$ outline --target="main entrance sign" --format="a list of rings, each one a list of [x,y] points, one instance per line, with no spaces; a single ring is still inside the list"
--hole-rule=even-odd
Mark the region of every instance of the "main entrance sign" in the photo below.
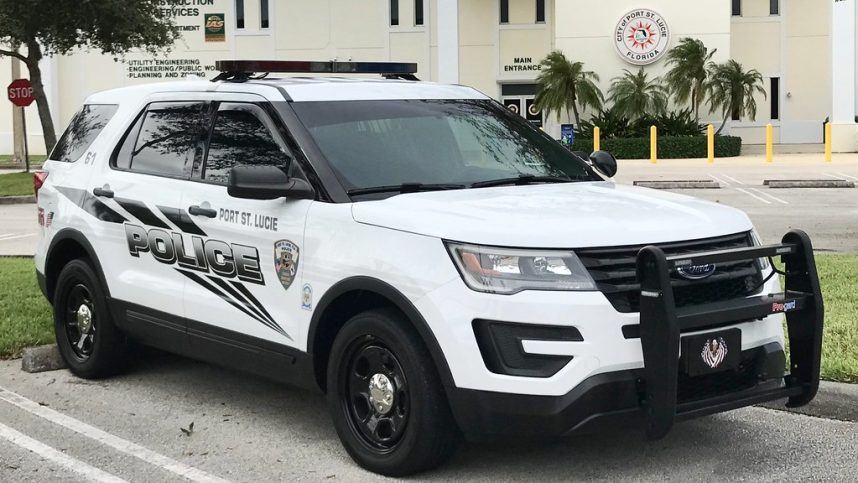
[[[670,41],[670,29],[665,19],[655,11],[647,9],[636,9],[622,16],[616,27],[614,40],[616,49],[619,55],[630,64],[643,66],[651,64],[659,60],[667,51]]]

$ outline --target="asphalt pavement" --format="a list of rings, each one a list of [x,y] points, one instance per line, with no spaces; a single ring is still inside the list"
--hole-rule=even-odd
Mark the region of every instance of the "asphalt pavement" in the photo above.
[[[0,362],[0,481],[67,481],[119,479],[129,481],[235,481],[322,480],[365,481],[382,479],[355,466],[341,447],[326,411],[323,396],[291,388],[205,364],[151,351],[129,374],[104,381],[80,381],[65,370],[30,375],[19,371],[20,360]],[[620,431],[553,442],[529,443],[500,441],[489,445],[464,444],[451,462],[437,471],[417,476],[417,480],[543,481],[596,479],[603,480],[715,481],[730,480],[776,481],[803,480],[853,481],[858,462],[858,424],[754,407],[680,423],[663,441],[645,442],[639,433]],[[70,461],[56,460],[58,454]]]

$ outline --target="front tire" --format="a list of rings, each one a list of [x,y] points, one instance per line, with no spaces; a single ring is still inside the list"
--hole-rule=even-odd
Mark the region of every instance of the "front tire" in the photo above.
[[[54,302],[54,317],[56,338],[59,351],[71,372],[81,378],[92,379],[106,377],[122,371],[126,367],[130,357],[130,346],[125,336],[115,327],[107,303],[106,294],[95,272],[87,261],[77,258],[64,266],[57,280]]]
[[[328,404],[338,435],[351,457],[365,469],[388,476],[403,476],[435,468],[453,455],[458,439],[458,429],[452,416],[435,366],[423,342],[403,316],[394,310],[383,309],[364,312],[350,319],[337,336],[331,349],[327,373]]]

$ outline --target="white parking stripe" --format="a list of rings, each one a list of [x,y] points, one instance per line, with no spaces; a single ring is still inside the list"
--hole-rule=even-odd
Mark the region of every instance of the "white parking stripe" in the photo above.
[[[846,181],[846,179],[840,176],[835,175],[830,173],[824,172],[823,175],[832,178],[843,181]]]
[[[45,459],[53,462],[68,470],[73,472],[89,480],[93,481],[115,483],[122,483],[127,481],[65,454],[55,449],[25,435],[7,426],[0,423],[0,437]]]
[[[729,187],[732,185],[727,181],[722,179],[721,179],[710,173],[709,176],[719,183],[722,183]]]
[[[742,182],[737,179],[730,176],[726,174],[721,173],[721,176],[730,180],[740,185],[744,185],[746,184]]]
[[[736,188],[737,191],[739,191],[767,204],[771,204],[771,202],[766,199],[756,195],[750,192],[740,188]]]
[[[222,483],[228,481],[165,456],[132,442],[111,434],[47,407],[39,404],[13,392],[0,387],[0,399],[47,420],[90,438],[123,453],[133,456],[153,465],[195,482],[215,482]]]
[[[749,188],[750,190],[755,192],[765,197],[767,197],[776,201],[782,204],[789,204],[789,202],[774,196],[759,189],[753,188]]]
[[[856,181],[858,181],[858,177],[857,177],[850,175],[837,172],[836,174],[845,178],[850,179]]]
[[[0,236],[0,241],[5,241],[23,238],[31,237],[36,235],[34,232],[30,234],[12,235],[8,235]]]

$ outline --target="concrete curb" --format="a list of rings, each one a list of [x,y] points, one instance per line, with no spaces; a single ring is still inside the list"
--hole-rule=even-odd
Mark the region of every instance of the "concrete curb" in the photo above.
[[[633,181],[634,186],[638,186],[655,189],[721,189],[720,183],[710,180],[673,180],[669,181],[649,180],[642,181]]]
[[[850,181],[842,180],[764,180],[763,185],[773,189],[784,188],[855,188],[855,183]]]
[[[822,418],[854,422],[858,422],[858,384],[849,384],[825,381],[821,381],[818,393],[813,401],[806,406],[797,408],[786,408],[783,401],[773,401],[759,405],[766,408]]]
[[[50,344],[41,346],[25,348],[22,352],[22,370],[29,373],[34,373],[57,370],[66,368],[66,365],[60,354],[56,344]]]
[[[4,196],[0,197],[0,205],[17,204],[29,204],[37,202],[34,195],[30,195],[28,196]]]

